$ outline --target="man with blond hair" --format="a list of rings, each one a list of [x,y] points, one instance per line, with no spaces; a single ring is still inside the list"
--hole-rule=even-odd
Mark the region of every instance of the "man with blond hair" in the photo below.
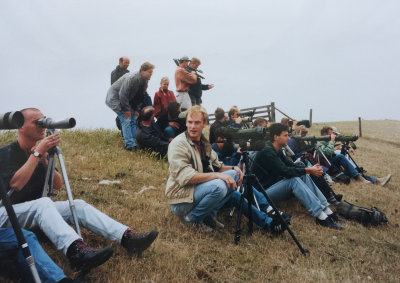
[[[202,84],[201,79],[198,75],[197,77],[197,81],[193,84],[191,84],[189,90],[189,94],[191,101],[192,105],[201,105],[202,101],[201,96],[202,98],[202,91],[204,90],[208,90],[214,87],[214,85],[212,84]],[[193,57],[190,62],[189,67],[195,70],[200,66],[201,62],[198,58],[194,57]]]
[[[190,72],[187,70],[188,64],[190,60],[188,56],[184,56],[179,59],[179,64],[175,72],[175,81],[177,94],[176,96],[176,100],[181,106],[183,112],[192,106],[189,94],[189,85],[197,82],[197,76],[195,71]]]
[[[121,123],[125,145],[125,149],[135,151],[136,147],[135,139],[136,125],[137,118],[139,114],[140,107],[144,100],[146,90],[154,69],[154,65],[148,62],[142,64],[139,72],[131,74],[131,73],[126,74],[114,83],[107,92],[106,103],[118,116]]]
[[[209,142],[204,136],[202,132],[207,123],[208,116],[206,110],[200,106],[196,105],[188,109],[186,113],[186,121],[187,131],[182,133],[172,140],[168,149],[169,171],[170,175],[166,187],[166,196],[170,205],[172,212],[180,217],[181,221],[186,224],[192,222],[196,225],[201,232],[211,232],[213,227],[223,227],[222,223],[218,222],[215,217],[219,209],[229,200],[232,189],[236,189],[238,184],[240,185],[242,181],[243,175],[239,167],[225,166],[218,159],[217,154],[213,151]]]

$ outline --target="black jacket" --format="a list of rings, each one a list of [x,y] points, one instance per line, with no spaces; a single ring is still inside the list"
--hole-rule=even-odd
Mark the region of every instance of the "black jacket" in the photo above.
[[[160,128],[157,124],[153,122],[150,126],[145,126],[139,122],[137,128],[135,136],[136,141],[140,149],[144,149],[151,150],[158,153],[163,156],[167,153],[168,149],[169,142],[162,132]]]

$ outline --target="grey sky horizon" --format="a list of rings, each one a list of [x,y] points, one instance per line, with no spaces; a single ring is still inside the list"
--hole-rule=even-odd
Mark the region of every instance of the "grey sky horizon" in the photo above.
[[[215,83],[215,88],[203,93],[203,105],[210,114],[219,106],[227,110],[233,105],[243,108],[274,103],[279,109],[299,120],[308,118],[309,108],[313,108],[313,121],[336,121],[355,120],[361,117],[366,120],[390,119],[400,120],[399,102],[400,34],[400,1],[325,1],[321,0],[279,1],[163,1],[159,0],[137,1],[68,1],[54,0],[20,1],[2,0],[0,4],[0,35],[2,42],[0,46],[0,113],[31,107],[39,108],[47,116],[59,120],[75,116],[78,128],[115,128],[115,114],[105,104],[105,97],[110,84],[110,73],[116,66],[121,55],[131,58],[130,72],[136,72],[144,61],[149,61],[156,66],[147,91],[153,99],[162,76],[170,77],[170,88],[175,94],[174,73],[176,67],[172,59],[186,55],[201,58],[205,79],[203,83]]]

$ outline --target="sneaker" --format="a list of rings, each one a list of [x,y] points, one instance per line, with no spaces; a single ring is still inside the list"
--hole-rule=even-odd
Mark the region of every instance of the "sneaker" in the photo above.
[[[339,225],[332,220],[332,218],[328,217],[324,220],[321,220],[317,218],[316,219],[316,223],[319,225],[330,228],[340,230],[344,229],[343,228],[343,226]]]
[[[144,233],[134,233],[131,229],[127,229],[123,236],[121,241],[121,245],[126,249],[129,255],[134,255],[138,257],[140,257],[143,251],[147,249],[154,241],[157,237],[158,235],[158,231],[154,229],[148,232]]]
[[[205,224],[213,229],[219,228],[217,229],[222,229],[224,228],[224,224],[218,221],[215,217],[208,216],[203,220],[204,224]]]
[[[377,180],[376,184],[379,185],[384,186],[390,181],[392,174],[388,174],[386,177],[378,178],[376,178]]]
[[[101,249],[89,247],[82,239],[78,239],[71,244],[68,249],[66,255],[70,262],[71,268],[76,270],[85,273],[90,271],[90,269],[94,268],[104,263],[111,257],[113,253],[113,249],[109,246],[105,248]]]

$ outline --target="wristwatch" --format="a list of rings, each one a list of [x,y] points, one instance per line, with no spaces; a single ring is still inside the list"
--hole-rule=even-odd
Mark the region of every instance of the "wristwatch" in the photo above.
[[[32,152],[32,153],[35,157],[42,158],[42,156],[39,152],[35,151]]]

